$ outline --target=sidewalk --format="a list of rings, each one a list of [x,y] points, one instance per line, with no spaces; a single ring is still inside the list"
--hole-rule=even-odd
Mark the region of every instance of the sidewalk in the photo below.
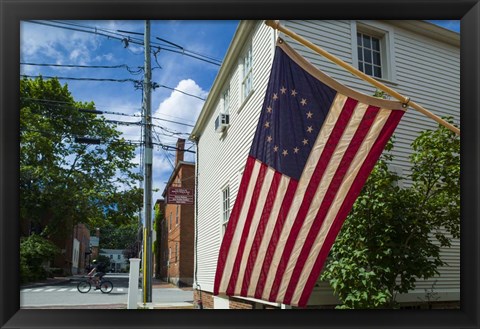
[[[178,288],[178,287],[171,283],[166,282],[159,279],[152,278],[152,289],[167,288]]]
[[[152,289],[167,288],[175,288],[180,289],[184,291],[192,291],[193,289],[193,287],[179,287],[171,283],[166,282],[159,279],[152,278]]]

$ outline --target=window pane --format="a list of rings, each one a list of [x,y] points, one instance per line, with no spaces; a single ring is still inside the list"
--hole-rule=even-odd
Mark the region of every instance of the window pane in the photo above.
[[[358,63],[358,67],[360,71],[364,72],[363,63],[364,62],[360,61]]]
[[[379,51],[380,51],[380,40],[376,38],[372,37],[372,49]]]
[[[361,33],[357,33],[357,45],[360,46],[362,45],[362,37]]]
[[[366,49],[364,49],[364,62],[369,63],[373,62],[372,61],[371,55],[371,51]]]
[[[359,60],[363,60],[363,55],[362,48],[360,47],[358,47],[358,58]]]
[[[369,36],[363,35],[363,46],[366,48],[371,48],[371,40]]]
[[[368,75],[372,75],[372,66],[369,64],[365,64],[365,71],[364,73]]]
[[[376,66],[372,67],[374,68],[374,76],[380,78],[382,77],[381,68],[382,67]]]
[[[379,52],[373,52],[373,64],[377,65],[381,65],[381,57]]]

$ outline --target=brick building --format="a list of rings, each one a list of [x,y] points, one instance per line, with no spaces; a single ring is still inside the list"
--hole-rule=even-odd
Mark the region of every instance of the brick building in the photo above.
[[[193,282],[194,258],[194,211],[193,196],[195,184],[195,164],[193,163],[184,161],[184,154],[185,140],[180,138],[177,142],[177,148],[175,164],[175,168],[167,184],[163,193],[165,200],[165,204],[164,219],[162,223],[159,245],[164,247],[160,251],[161,257],[160,274],[163,275],[162,279],[180,286],[191,286]],[[181,199],[186,196],[174,195],[175,192],[182,193],[188,193],[189,198]]]
[[[86,225],[82,223],[80,223],[73,226],[72,232],[64,239],[59,239],[58,241],[54,241],[56,245],[60,248],[61,253],[55,256],[52,266],[53,268],[62,269],[62,273],[65,275],[81,274],[85,272],[85,268],[89,265],[91,249],[90,246],[90,231]]]

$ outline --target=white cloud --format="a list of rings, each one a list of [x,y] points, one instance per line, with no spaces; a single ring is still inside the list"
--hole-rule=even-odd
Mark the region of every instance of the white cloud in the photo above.
[[[178,118],[173,121],[184,121],[190,124],[196,121],[203,105],[204,101],[200,99],[183,94],[185,93],[203,98],[206,98],[208,92],[204,90],[191,79],[187,79],[179,82],[175,88],[179,91],[173,91],[170,96],[161,103],[153,115],[157,117],[173,117]],[[192,129],[184,126],[165,122],[161,124],[176,130],[184,131],[188,128],[188,132]]]
[[[39,58],[39,57],[46,58],[54,63],[62,63],[74,61],[78,64],[85,64],[91,61],[90,54],[99,47],[100,41],[98,38],[89,34],[41,25],[36,24],[29,22],[21,22],[20,44],[23,60],[27,60]]]
[[[202,108],[204,101],[184,94],[178,91],[172,91],[168,97],[162,101],[156,110],[152,112],[152,116],[178,122],[187,122],[190,124],[195,122]],[[154,145],[153,155],[152,178],[152,186],[154,190],[152,198],[153,202],[161,198],[166,184],[174,169],[172,165],[175,161],[172,151],[163,150],[159,145]],[[132,114],[141,114],[138,110],[133,113],[132,109],[138,109],[138,105],[132,104],[118,103],[118,100],[111,99],[108,103],[105,100],[98,109],[110,110],[115,109],[122,112],[128,112]],[[187,79],[179,82],[175,88],[186,93],[199,96],[203,98],[207,96],[207,92],[203,90],[191,79]],[[125,139],[130,140],[140,140],[140,126],[136,125],[129,126],[119,125],[118,130],[122,132]],[[191,127],[160,120],[154,120],[153,124],[160,126],[170,131],[175,131],[187,133],[191,132]],[[174,146],[177,140],[178,136],[167,136],[159,134],[154,134],[154,143],[159,143]],[[140,121],[141,117],[131,117],[107,115],[108,119],[126,121]],[[133,162],[139,165],[143,156],[138,147],[136,156]],[[193,153],[186,152],[184,160],[194,162],[195,156]],[[160,133],[165,132],[160,127],[155,127],[155,132]],[[180,137],[187,139],[187,134]],[[125,106],[131,109],[129,112]]]
[[[176,118],[172,121],[192,123],[196,121],[203,105],[204,101],[184,94],[178,91],[173,91],[168,98],[163,101],[153,113],[153,117],[165,118],[167,119]],[[159,192],[154,193],[154,201],[161,197],[166,182],[169,178],[173,170],[171,165],[167,158],[165,153],[161,150],[155,149],[154,153],[153,172],[153,184],[154,188],[160,188]],[[204,98],[207,96],[207,92],[200,87],[191,79],[187,79],[179,82],[175,88],[189,94],[195,95]],[[190,133],[191,127],[168,122],[155,120],[154,123],[171,130]],[[174,145],[178,137],[174,137],[158,136],[164,144]],[[185,160],[190,161],[194,161],[194,156],[190,153],[185,153]],[[181,137],[187,139],[187,135]],[[172,163],[175,160],[171,159]]]

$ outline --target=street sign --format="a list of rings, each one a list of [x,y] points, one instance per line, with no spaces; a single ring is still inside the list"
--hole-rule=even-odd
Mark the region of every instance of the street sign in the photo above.
[[[168,189],[167,199],[167,203],[170,204],[191,205],[195,204],[194,203],[194,191],[192,188],[170,187]]]

